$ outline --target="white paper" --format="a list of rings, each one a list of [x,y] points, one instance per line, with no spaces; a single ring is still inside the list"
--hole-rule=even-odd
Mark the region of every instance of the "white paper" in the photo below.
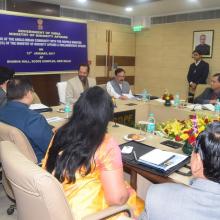
[[[202,105],[198,104],[187,104],[189,105],[185,106],[191,110],[202,110]]]
[[[43,104],[31,104],[29,107],[29,109],[34,110],[47,108],[49,107]]]
[[[211,111],[215,111],[215,106],[211,104],[204,104],[202,107],[203,109]]]
[[[159,165],[168,160],[174,156],[174,153],[160,150],[159,149],[155,149],[141,156],[138,160],[142,162],[145,162],[154,164]]]
[[[133,151],[133,147],[131,146],[124,146],[121,151],[123,154],[129,154]]]
[[[57,122],[65,120],[63,119],[65,118],[57,117],[50,117],[52,118],[48,118],[46,119],[48,123]]]
[[[157,169],[160,170],[166,171],[173,167],[174,167],[186,159],[188,156],[180,154],[174,153],[174,157],[173,157],[168,161],[160,165],[156,165],[151,163],[146,163],[147,165]]]

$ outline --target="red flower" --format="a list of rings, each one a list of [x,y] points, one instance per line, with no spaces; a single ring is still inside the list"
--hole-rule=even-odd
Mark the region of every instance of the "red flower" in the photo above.
[[[195,143],[196,139],[197,138],[193,135],[194,136],[190,136],[188,139],[188,143],[193,144]]]
[[[192,135],[193,131],[193,129],[191,129],[189,130],[184,132],[184,133],[190,135],[188,136]]]
[[[182,141],[182,139],[180,138],[181,137],[177,135],[175,138],[175,141]]]
[[[204,124],[208,124],[209,122],[208,118],[205,118],[204,122],[206,123]]]

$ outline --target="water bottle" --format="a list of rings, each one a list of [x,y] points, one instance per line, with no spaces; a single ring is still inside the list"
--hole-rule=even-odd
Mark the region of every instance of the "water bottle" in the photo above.
[[[220,110],[220,101],[218,98],[215,105],[215,110],[216,116],[218,116],[219,118]]]
[[[154,114],[152,113],[150,113],[147,121],[148,122],[147,125],[147,132],[151,134],[154,134],[155,128],[155,121]]]
[[[68,120],[71,110],[71,109],[69,101],[66,101],[65,107],[64,110],[65,114],[65,118],[67,118]]]
[[[174,106],[177,107],[180,105],[180,98],[179,93],[176,93],[174,100]]]
[[[143,101],[146,102],[148,101],[148,93],[146,89],[144,89],[142,96],[143,97]]]

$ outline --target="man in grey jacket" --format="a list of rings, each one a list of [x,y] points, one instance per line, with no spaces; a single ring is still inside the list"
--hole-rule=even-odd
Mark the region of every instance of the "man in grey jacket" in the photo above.
[[[194,179],[189,186],[174,183],[156,184],[153,185],[149,188],[146,199],[145,210],[139,218],[139,220],[220,220],[220,141],[220,122],[215,122],[207,126],[207,129],[200,134],[197,139],[196,145],[191,157],[191,168]]]
[[[195,98],[194,103],[201,104],[215,104],[218,99],[220,99],[220,73],[217,73],[213,75],[211,81],[211,88],[206,88],[203,93],[199,95],[199,96]]]

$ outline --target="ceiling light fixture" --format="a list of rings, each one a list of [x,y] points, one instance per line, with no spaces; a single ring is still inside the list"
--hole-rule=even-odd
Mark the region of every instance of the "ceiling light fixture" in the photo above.
[[[133,11],[133,8],[131,7],[127,7],[126,6],[125,11],[129,12]]]
[[[83,3],[84,3],[88,0],[78,0],[78,2]]]
[[[199,1],[197,0],[188,0],[189,2],[196,3]]]

